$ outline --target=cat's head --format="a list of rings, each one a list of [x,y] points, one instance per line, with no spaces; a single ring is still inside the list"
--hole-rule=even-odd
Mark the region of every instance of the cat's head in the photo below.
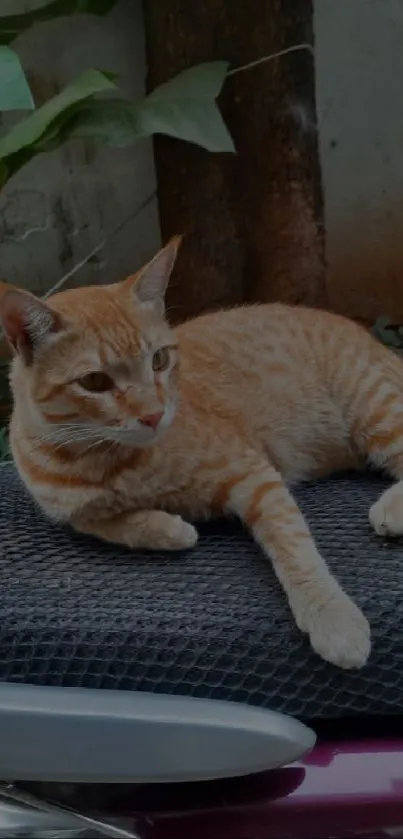
[[[25,291],[4,287],[0,299],[0,321],[15,354],[11,377],[11,384],[16,407],[28,410],[33,422],[42,426],[48,440],[65,440],[83,442],[100,439],[141,447],[154,442],[160,433],[169,426],[175,413],[178,358],[176,339],[164,317],[164,296],[181,238],[176,237],[136,274],[122,282],[109,286],[87,287],[61,292],[44,302]]]

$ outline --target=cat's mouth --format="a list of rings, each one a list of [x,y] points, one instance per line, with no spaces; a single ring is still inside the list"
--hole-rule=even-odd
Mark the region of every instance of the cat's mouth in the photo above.
[[[121,443],[123,445],[133,446],[144,445],[153,442],[160,436],[161,432],[157,429],[153,429],[149,428],[145,429],[140,429],[109,429],[105,431],[105,440]]]
[[[141,446],[146,446],[156,442],[164,433],[171,424],[174,417],[175,411],[174,406],[165,409],[157,423],[145,423],[139,419],[129,426],[119,426],[109,427],[104,429],[104,438],[109,441],[135,447]]]

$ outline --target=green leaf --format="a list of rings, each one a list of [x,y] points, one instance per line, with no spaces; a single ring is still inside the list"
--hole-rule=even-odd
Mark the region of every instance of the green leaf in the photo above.
[[[72,119],[66,125],[66,135],[81,139],[91,139],[115,147],[124,147],[132,145],[139,140],[150,135],[143,132],[138,118],[138,106],[121,99],[106,99],[102,100],[90,100],[77,110]]]
[[[174,77],[158,86],[149,94],[148,99],[154,101],[172,101],[173,98],[180,101],[198,98],[216,99],[221,91],[228,71],[229,62],[225,61],[214,61],[193,66],[183,71]]]
[[[18,56],[15,51],[6,46],[0,46],[0,111],[23,110],[30,110],[34,108],[34,101]]]
[[[222,118],[215,101],[225,79],[227,67],[227,62],[214,62],[189,69],[155,89],[151,94],[139,103],[133,104],[121,99],[110,99],[103,101],[88,101],[75,114],[71,122],[67,124],[66,128],[69,135],[81,138],[90,138],[114,146],[129,146],[143,138],[158,133],[166,134],[199,145],[212,152],[234,152],[234,144]]]
[[[46,103],[27,118],[17,123],[4,137],[0,138],[0,158],[8,168],[10,175],[18,169],[41,149],[35,149],[36,144],[40,144],[41,139],[46,132],[51,132],[56,121],[65,119],[70,115],[73,107],[98,93],[116,87],[104,74],[97,70],[87,70],[57,95]]]
[[[41,3],[34,9],[27,12],[14,15],[0,15],[0,44],[8,44],[22,32],[36,22],[48,20],[58,17],[78,13],[86,13],[100,15],[106,14],[119,0],[52,0],[51,2]]]
[[[390,316],[386,315],[382,315],[380,316],[379,316],[374,325],[374,329],[380,330],[382,331],[386,328],[391,325],[391,320]]]
[[[159,86],[147,97],[139,108],[139,123],[144,134],[163,133],[199,145],[212,152],[235,152],[235,146],[216,105],[215,100],[221,90],[226,77],[228,62],[217,61],[195,66],[181,73],[169,81]]]
[[[381,315],[376,321],[373,325],[372,330],[375,337],[383,343],[387,343],[389,336],[391,321],[390,317],[385,315]]]

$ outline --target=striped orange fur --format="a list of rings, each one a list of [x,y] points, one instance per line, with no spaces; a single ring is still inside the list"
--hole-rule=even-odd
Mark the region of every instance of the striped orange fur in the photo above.
[[[288,488],[292,483],[345,467],[359,468],[368,459],[398,479],[371,509],[369,518],[378,534],[403,534],[403,363],[357,325],[334,314],[280,305],[257,305],[203,316],[171,330],[164,317],[163,297],[180,241],[174,239],[141,272],[117,285],[60,292],[45,304],[24,291],[1,288],[0,317],[15,354],[11,376],[14,404],[10,439],[16,464],[27,487],[49,516],[69,523],[79,531],[134,548],[189,549],[197,542],[196,530],[180,516],[195,518],[218,512],[236,513],[246,524],[272,562],[300,629],[308,634],[315,650],[327,660],[347,669],[364,665],[371,649],[368,622],[331,575]]]

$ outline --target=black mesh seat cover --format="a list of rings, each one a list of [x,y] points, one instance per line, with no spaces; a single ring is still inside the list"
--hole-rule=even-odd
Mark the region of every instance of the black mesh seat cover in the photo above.
[[[76,535],[45,520],[27,495],[11,465],[0,468],[0,680],[36,684],[155,691],[245,701],[309,719],[357,714],[403,714],[403,542],[385,543],[371,532],[368,522],[368,508],[387,484],[374,476],[342,477],[300,487],[295,493],[323,553],[342,584],[362,608],[372,624],[373,651],[369,665],[359,672],[344,672],[322,661],[295,627],[282,592],[267,561],[246,533],[232,521],[201,525],[199,546],[184,555],[135,553]]]

